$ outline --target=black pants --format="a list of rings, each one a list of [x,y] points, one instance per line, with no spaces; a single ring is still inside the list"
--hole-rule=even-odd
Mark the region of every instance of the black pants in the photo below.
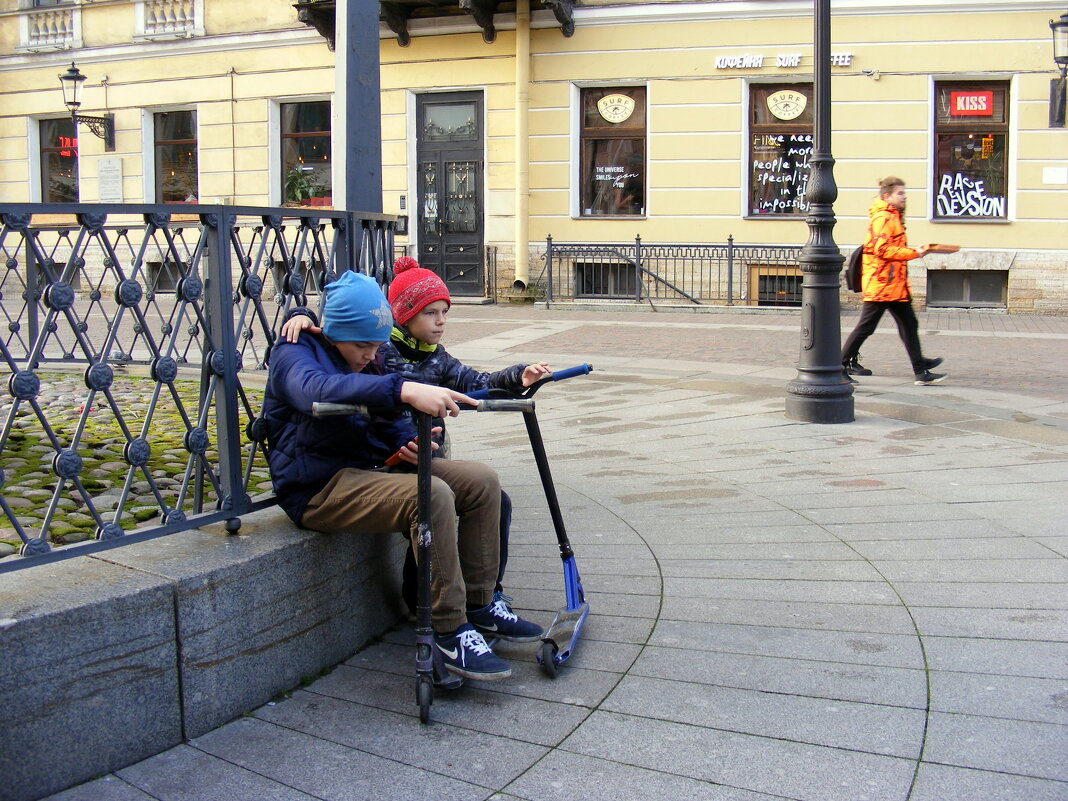
[[[927,368],[922,352],[918,331],[918,321],[911,304],[911,300],[894,302],[864,302],[859,320],[843,346],[842,361],[844,365],[856,358],[865,340],[875,331],[884,312],[888,311],[894,319],[912,365],[915,374],[923,373]]]

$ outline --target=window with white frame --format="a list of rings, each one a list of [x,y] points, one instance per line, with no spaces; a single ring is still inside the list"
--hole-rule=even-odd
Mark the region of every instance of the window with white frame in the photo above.
[[[331,120],[331,105],[328,101],[293,102],[280,104],[280,141],[282,192],[283,203],[302,205],[332,205]]]
[[[180,110],[153,113],[155,176],[155,203],[197,202],[199,196],[197,114],[195,110]]]
[[[807,214],[808,209],[805,195],[809,179],[813,139],[813,124],[812,83],[795,83],[791,84],[755,84],[750,87],[749,130],[749,186],[747,215],[754,217],[797,217]]]
[[[934,220],[1007,220],[1007,181],[1009,116],[1008,112],[1009,86],[1007,82],[985,81],[940,81],[935,83],[935,125]]]
[[[41,193],[41,200],[45,203],[76,203],[80,200],[79,183],[78,140],[72,119],[68,118],[39,120],[39,141]]]
[[[645,161],[646,157],[646,88],[629,86],[588,88],[581,89],[581,135],[580,156],[581,216],[644,216],[646,191]]]

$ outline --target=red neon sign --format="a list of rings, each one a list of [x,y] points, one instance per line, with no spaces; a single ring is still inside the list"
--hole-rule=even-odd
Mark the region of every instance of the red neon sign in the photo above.
[[[67,158],[76,157],[77,155],[78,141],[77,137],[57,136],[57,147],[60,148],[59,153],[61,157]]]
[[[992,116],[994,112],[994,93],[990,91],[952,91],[950,95],[951,116]]]

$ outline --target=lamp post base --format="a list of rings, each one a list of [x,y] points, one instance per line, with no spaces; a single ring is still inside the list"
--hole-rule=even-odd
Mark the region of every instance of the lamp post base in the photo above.
[[[843,387],[832,385],[811,385],[792,382],[788,387],[785,402],[785,415],[788,419],[808,423],[837,424],[855,421],[852,387],[846,383]]]

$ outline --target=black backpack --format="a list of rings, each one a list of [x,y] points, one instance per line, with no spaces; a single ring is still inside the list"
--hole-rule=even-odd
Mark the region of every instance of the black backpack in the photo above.
[[[862,292],[862,278],[863,246],[859,246],[851,252],[846,261],[844,270],[845,278],[845,285],[848,290],[855,292]]]

